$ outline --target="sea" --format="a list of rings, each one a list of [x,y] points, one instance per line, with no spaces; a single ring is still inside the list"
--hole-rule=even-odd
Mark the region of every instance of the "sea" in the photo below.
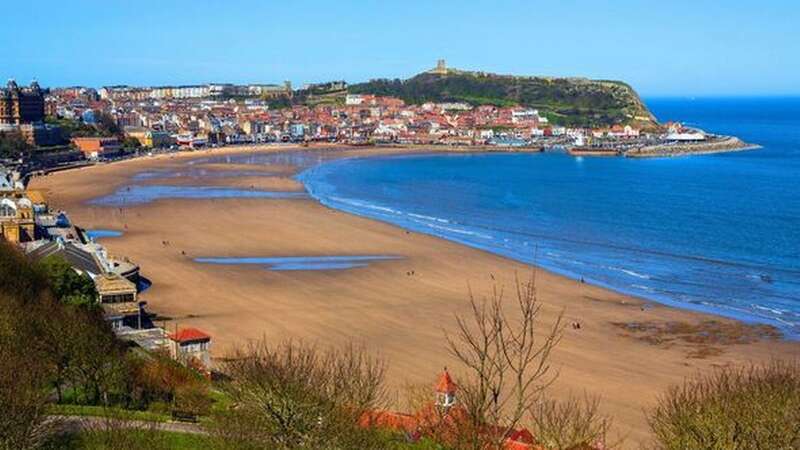
[[[800,339],[800,98],[654,98],[644,100],[660,121],[677,121],[717,133],[734,135],[762,147],[756,150],[708,155],[650,159],[572,157],[562,152],[514,153],[432,154],[342,159],[315,164],[298,175],[311,195],[327,206],[443,238],[542,267],[567,276],[661,303],[778,327],[788,339]]]

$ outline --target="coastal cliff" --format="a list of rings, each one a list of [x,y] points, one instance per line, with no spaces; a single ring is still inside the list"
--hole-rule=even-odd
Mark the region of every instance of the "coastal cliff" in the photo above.
[[[539,109],[552,122],[561,125],[579,127],[606,127],[614,125],[632,125],[642,129],[658,129],[658,123],[632,87],[622,81],[594,80],[583,78],[563,78],[503,75],[481,72],[473,72],[450,69],[435,69],[404,80],[379,79],[349,86],[348,92],[352,94],[368,94],[401,98],[407,103],[416,104],[427,102],[463,102],[474,106],[479,105],[509,106],[518,105]]]

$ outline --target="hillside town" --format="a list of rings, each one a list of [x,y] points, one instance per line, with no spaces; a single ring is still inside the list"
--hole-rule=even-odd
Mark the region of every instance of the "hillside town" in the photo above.
[[[52,89],[46,103],[48,115],[93,122],[99,112],[110,114],[127,135],[136,138],[143,146],[156,147],[175,145],[190,147],[244,143],[326,141],[350,144],[387,143],[433,145],[490,145],[531,146],[559,143],[568,144],[579,138],[590,139],[632,140],[642,138],[641,130],[621,125],[605,129],[565,128],[554,123],[537,109],[524,107],[475,106],[459,102],[410,105],[398,98],[347,94],[345,82],[307,87],[295,93],[289,87],[251,85],[247,86],[213,85],[143,88],[121,87]],[[318,89],[322,94],[301,104],[275,105],[277,99],[287,99]],[[703,140],[703,135],[682,134],[678,125],[672,130],[674,140]]]
[[[0,134],[17,136],[27,144],[36,148],[44,166],[80,159],[91,160],[113,159],[139,149],[191,149],[229,145],[290,142],[298,143],[331,142],[347,145],[439,145],[484,147],[489,146],[535,150],[562,149],[576,155],[641,155],[648,149],[656,149],[655,153],[693,144],[716,145],[722,149],[742,145],[735,142],[672,122],[656,128],[641,129],[631,124],[644,123],[642,118],[631,118],[631,123],[599,128],[566,127],[560,124],[556,114],[535,108],[518,105],[499,106],[458,102],[409,104],[398,98],[366,94],[351,94],[345,81],[306,85],[294,90],[291,83],[238,85],[213,83],[200,85],[141,87],[128,86],[43,88],[35,82],[24,88],[12,80],[0,92]],[[441,62],[433,71],[442,71]],[[93,128],[102,132],[87,132]]]

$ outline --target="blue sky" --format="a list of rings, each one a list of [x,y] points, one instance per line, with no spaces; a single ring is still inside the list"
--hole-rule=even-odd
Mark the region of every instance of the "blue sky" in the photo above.
[[[25,83],[36,77],[43,86],[128,84],[145,85],[221,82],[280,82],[287,79],[296,84],[337,79],[356,82],[378,77],[407,77],[433,66],[438,58],[445,58],[452,67],[506,73],[625,79],[645,96],[757,95],[800,95],[800,3],[778,0],[744,1],[618,1],[608,2],[568,0],[530,1],[495,0],[363,1],[257,1],[45,0],[31,3],[9,0],[0,13],[0,79],[14,78]]]

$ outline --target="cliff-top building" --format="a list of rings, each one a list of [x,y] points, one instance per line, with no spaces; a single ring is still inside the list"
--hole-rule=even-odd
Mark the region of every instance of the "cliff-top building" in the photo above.
[[[17,126],[34,122],[38,122],[44,120],[44,97],[43,92],[37,82],[32,82],[30,87],[24,88],[19,87],[14,80],[9,80],[5,89],[0,89],[0,127],[4,126]]]
[[[448,71],[446,63],[447,62],[443,59],[439,59],[435,68],[430,70],[429,72],[433,74],[443,75],[447,75]]]

